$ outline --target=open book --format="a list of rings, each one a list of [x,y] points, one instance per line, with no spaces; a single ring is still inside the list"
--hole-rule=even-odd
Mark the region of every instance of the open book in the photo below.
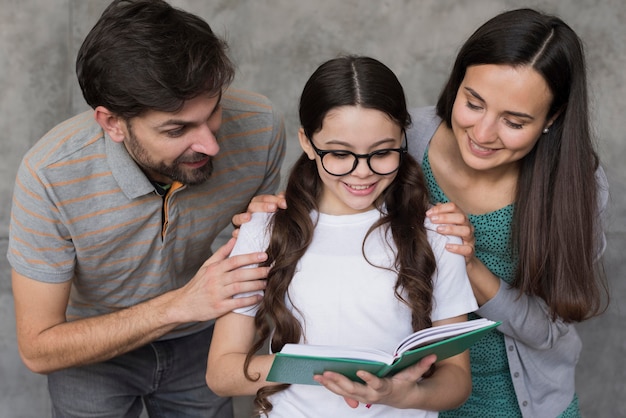
[[[436,354],[438,361],[461,353],[501,323],[482,318],[480,319],[428,328],[413,333],[399,343],[393,353],[389,353],[371,348],[299,344],[286,344],[276,355],[266,380],[275,382],[316,385],[313,376],[328,371],[333,371],[344,375],[354,381],[362,382],[355,374],[361,369],[380,377],[392,375],[416,363],[427,355]]]

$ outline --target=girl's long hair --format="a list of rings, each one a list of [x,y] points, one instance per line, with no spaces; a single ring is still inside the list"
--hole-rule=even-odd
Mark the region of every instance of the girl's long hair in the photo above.
[[[437,105],[437,113],[450,128],[453,105],[468,66],[490,64],[532,68],[542,75],[554,97],[548,113],[548,119],[557,116],[548,132],[542,135],[531,152],[522,159],[516,193],[511,249],[518,258],[518,265],[513,285],[524,293],[541,297],[547,304],[553,319],[559,317],[566,321],[581,321],[604,311],[603,295],[608,297],[606,282],[597,255],[601,233],[597,201],[598,191],[595,174],[599,164],[590,129],[585,64],[582,42],[573,30],[559,18],[528,9],[520,9],[502,13],[488,21],[474,32],[461,48],[448,81],[441,93]]]
[[[303,153],[292,168],[286,189],[287,209],[277,211],[272,220],[267,265],[272,267],[267,279],[265,294],[255,318],[257,337],[247,356],[244,367],[247,378],[255,381],[260,376],[251,376],[248,371],[249,362],[271,334],[271,352],[279,352],[286,343],[300,343],[303,331],[300,324],[284,301],[289,297],[288,290],[298,262],[305,253],[312,240],[315,224],[311,214],[317,210],[323,186],[315,160],[311,160]],[[394,180],[375,202],[376,206],[383,214],[380,220],[370,228],[365,239],[377,228],[389,228],[397,249],[395,264],[392,268],[398,275],[394,293],[412,310],[412,328],[417,330],[431,326],[432,294],[433,290],[432,279],[436,266],[434,255],[427,239],[424,223],[428,202],[427,190],[420,166],[406,153]],[[321,129],[325,115],[332,109],[342,106],[358,106],[382,111],[405,130],[411,123],[402,87],[393,72],[377,60],[366,57],[344,56],[326,62],[316,70],[305,85],[300,102],[300,121],[306,135],[310,138]],[[273,408],[267,397],[289,386],[266,386],[258,391],[255,402],[259,412],[267,414]]]

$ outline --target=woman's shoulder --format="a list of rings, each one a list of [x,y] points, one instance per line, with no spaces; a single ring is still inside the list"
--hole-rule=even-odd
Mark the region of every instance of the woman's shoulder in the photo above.
[[[409,110],[411,117],[411,126],[407,129],[406,134],[409,153],[419,162],[421,163],[425,151],[430,141],[441,123],[441,119],[436,113],[435,106],[429,106],[425,107],[417,107]]]
[[[437,115],[435,106],[421,106],[419,107],[414,107],[409,109],[410,114],[412,123],[412,128],[419,128],[419,126],[431,124],[436,123],[437,125],[442,121]]]

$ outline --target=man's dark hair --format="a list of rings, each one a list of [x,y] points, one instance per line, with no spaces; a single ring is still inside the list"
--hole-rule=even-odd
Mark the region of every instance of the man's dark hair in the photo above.
[[[173,7],[161,0],[115,0],[105,10],[82,44],[77,57],[76,70],[84,98],[91,107],[103,106],[112,112],[127,119],[137,116],[148,110],[171,112],[181,109],[185,101],[203,94],[218,94],[231,83],[234,77],[234,67],[226,53],[227,44],[215,35],[208,24],[197,16]]]

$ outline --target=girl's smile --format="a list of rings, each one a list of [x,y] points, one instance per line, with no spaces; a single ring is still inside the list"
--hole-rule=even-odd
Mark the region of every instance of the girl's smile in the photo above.
[[[327,214],[338,215],[358,213],[372,209],[376,200],[396,177],[396,172],[384,175],[377,174],[370,168],[366,154],[385,149],[399,148],[403,140],[403,131],[399,124],[394,121],[382,111],[354,106],[342,106],[329,111],[323,121],[321,130],[313,134],[313,138],[307,138],[302,128],[299,132],[300,144],[309,158],[316,161],[319,175],[323,183],[323,190],[319,205],[320,211]],[[321,156],[316,152],[315,147],[321,152],[330,151],[346,151],[361,155],[352,171],[347,174],[339,176],[330,174],[322,164]],[[347,153],[341,153],[340,158],[354,158]],[[326,154],[324,158],[339,158]],[[385,158],[377,155],[371,158]]]

